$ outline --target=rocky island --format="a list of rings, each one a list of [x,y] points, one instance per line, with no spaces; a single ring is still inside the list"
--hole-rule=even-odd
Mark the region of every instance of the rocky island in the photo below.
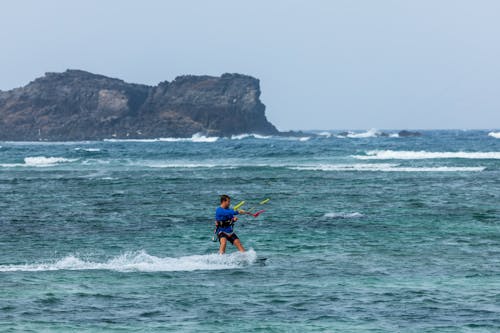
[[[23,87],[7,91],[0,91],[0,140],[25,141],[41,140],[56,141],[85,140],[100,140],[109,138],[132,139],[140,139],[166,137],[190,137],[197,133],[210,136],[228,136],[247,133],[270,135],[279,134],[278,130],[265,118],[265,106],[260,100],[260,81],[250,76],[238,74],[224,74],[220,77],[187,75],[178,77],[171,82],[164,81],[155,86],[127,83],[122,80],[94,74],[80,70],[68,70],[62,73],[48,73]]]

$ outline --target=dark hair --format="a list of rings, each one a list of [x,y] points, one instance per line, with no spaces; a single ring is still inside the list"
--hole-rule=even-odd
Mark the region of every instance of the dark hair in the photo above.
[[[228,195],[224,194],[222,196],[221,194],[220,201],[222,203],[226,201],[231,199],[230,198]]]

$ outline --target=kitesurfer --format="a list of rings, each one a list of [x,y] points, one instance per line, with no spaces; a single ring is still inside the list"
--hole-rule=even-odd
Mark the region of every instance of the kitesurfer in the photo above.
[[[231,198],[227,195],[222,195],[220,198],[220,206],[216,208],[215,216],[216,234],[219,240],[220,244],[219,253],[224,254],[226,249],[227,241],[234,245],[241,252],[246,252],[238,237],[234,232],[233,227],[234,223],[239,219],[235,215],[242,214],[249,214],[243,210],[236,210],[230,209]]]

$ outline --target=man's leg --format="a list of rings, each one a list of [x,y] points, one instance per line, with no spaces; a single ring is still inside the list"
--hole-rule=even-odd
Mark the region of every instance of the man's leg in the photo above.
[[[242,245],[239,239],[236,239],[233,244],[235,245],[240,252],[245,252],[245,250]]]
[[[220,240],[220,245],[219,254],[224,254],[226,249],[227,239],[224,237],[220,237],[219,242]]]

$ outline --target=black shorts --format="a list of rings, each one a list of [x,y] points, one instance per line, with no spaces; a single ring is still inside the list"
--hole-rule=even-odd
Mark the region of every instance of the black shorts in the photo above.
[[[239,239],[237,235],[235,233],[229,234],[228,234],[224,232],[219,232],[218,235],[219,243],[221,238],[225,238],[232,244],[233,244],[235,240]]]

